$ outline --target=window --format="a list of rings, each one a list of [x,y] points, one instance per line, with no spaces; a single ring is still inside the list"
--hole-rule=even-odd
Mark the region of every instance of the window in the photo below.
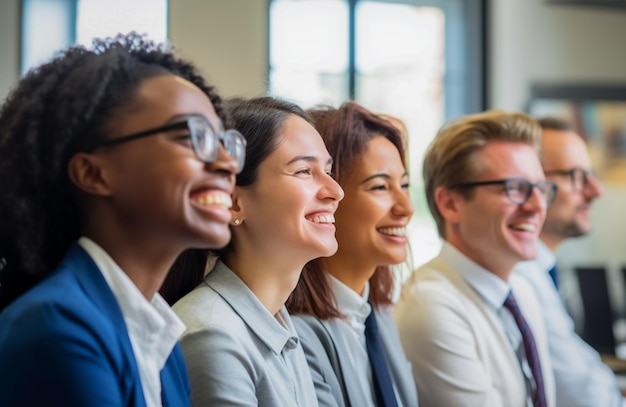
[[[22,0],[22,40],[21,75],[29,69],[44,62],[52,57],[54,53],[74,43],[90,45],[92,38],[112,36],[120,32],[125,33],[133,30],[142,33],[147,33],[152,39],[161,42],[167,39],[167,0]]]
[[[339,106],[344,100],[353,99],[374,111],[393,115],[404,121],[409,133],[409,169],[411,176],[411,195],[416,211],[409,230],[414,265],[422,264],[437,254],[441,244],[424,196],[421,166],[425,150],[444,121],[460,115],[484,110],[483,69],[483,26],[484,0],[271,0],[269,12],[269,93],[292,100],[307,108],[319,104]]]

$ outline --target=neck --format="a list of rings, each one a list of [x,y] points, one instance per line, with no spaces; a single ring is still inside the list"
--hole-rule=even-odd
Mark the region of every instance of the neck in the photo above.
[[[168,273],[176,258],[180,254],[181,250],[173,250],[165,245],[161,246],[157,246],[152,242],[142,242],[138,239],[108,239],[104,236],[93,234],[87,234],[85,235],[99,245],[115,262],[137,287],[144,297],[150,302],[162,285]]]
[[[252,253],[244,253],[234,250],[227,253],[222,257],[222,261],[246,284],[259,300],[272,315],[276,315],[296,286],[305,263],[291,264],[282,264],[276,261],[276,256],[258,256]]]
[[[366,284],[373,275],[376,270],[376,266],[366,265],[360,263],[350,256],[342,256],[341,253],[337,253],[337,254],[323,260],[325,268],[327,272],[349,287],[359,295],[363,294]]]
[[[541,234],[540,237],[541,241],[543,241],[546,246],[555,254],[562,243],[564,239],[554,236],[547,234]]]

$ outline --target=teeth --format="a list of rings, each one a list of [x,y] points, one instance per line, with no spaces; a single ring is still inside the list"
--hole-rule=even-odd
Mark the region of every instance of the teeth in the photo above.
[[[334,223],[335,219],[333,214],[327,214],[329,215],[316,216],[307,219],[315,223]]]
[[[232,201],[230,195],[222,192],[211,191],[206,193],[195,196],[191,198],[191,201],[203,206],[222,206],[228,208],[232,207]]]
[[[378,230],[379,232],[387,235],[398,236],[406,236],[406,228],[404,227],[395,227],[393,228],[379,228]]]
[[[522,223],[518,224],[512,224],[511,227],[515,229],[532,232],[536,230],[536,225],[527,223]]]

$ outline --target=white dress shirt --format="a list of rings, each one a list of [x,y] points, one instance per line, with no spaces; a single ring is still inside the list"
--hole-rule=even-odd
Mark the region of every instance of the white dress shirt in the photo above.
[[[185,326],[161,296],[157,292],[150,303],[130,279],[107,253],[98,245],[89,238],[81,237],[78,243],[90,256],[95,262],[113,293],[120,307],[126,325],[138,368],[147,407],[162,407],[160,373],[164,366],[179,338],[185,330]]]
[[[613,372],[601,362],[599,354],[576,334],[573,321],[567,312],[547,271],[556,263],[555,256],[543,242],[539,241],[537,258],[533,261],[521,262],[515,267],[514,272],[525,278],[531,285],[544,310],[542,314],[544,319],[548,338],[549,350],[555,377],[557,407],[612,407],[621,406],[622,398],[617,386]]]
[[[394,314],[405,353],[412,364],[417,385],[420,407],[438,406],[525,407],[529,405],[531,389],[534,384],[524,355],[521,334],[512,316],[502,305],[511,289],[514,293],[518,303],[534,335],[541,363],[548,406],[554,406],[554,385],[540,307],[531,289],[523,279],[511,275],[508,284],[468,258],[445,241],[439,256],[415,271],[405,284]]]
[[[375,406],[375,396],[373,384],[373,379],[367,351],[365,335],[365,321],[371,311],[371,307],[367,300],[369,296],[369,283],[366,284],[363,296],[359,295],[354,291],[330,274],[328,274],[332,291],[333,291],[337,308],[344,316],[338,323],[345,327],[345,334],[352,339],[351,341],[355,346],[350,347],[347,356],[350,361],[352,375],[353,374],[361,389],[368,389],[371,391],[364,391],[369,406]]]

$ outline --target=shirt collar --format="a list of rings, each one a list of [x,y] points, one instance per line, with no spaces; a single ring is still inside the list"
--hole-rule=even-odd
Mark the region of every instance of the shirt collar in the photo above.
[[[157,292],[151,301],[147,300],[127,275],[115,262],[106,251],[92,240],[86,237],[81,237],[78,243],[90,256],[96,264],[114,295],[120,307],[131,341],[137,344],[141,348],[134,350],[145,352],[156,361],[157,365],[162,368],[185,329],[185,325],[171,309],[164,299]]]
[[[262,342],[278,356],[285,347],[296,348],[298,341],[298,336],[286,308],[282,306],[276,316],[272,315],[245,283],[230,269],[222,261],[218,261],[215,266],[204,279],[205,283],[219,294],[241,318]]]
[[[371,311],[371,307],[368,301],[369,295],[369,282],[366,282],[364,290],[362,295],[360,295],[335,277],[332,274],[328,273],[331,287],[334,295],[337,308],[341,313],[348,318],[353,319],[363,324],[365,320],[369,315]]]
[[[503,304],[511,289],[508,283],[504,281],[497,276],[473,261],[463,254],[449,243],[444,241],[441,251],[441,256],[445,258],[453,270],[455,270],[468,285],[487,303],[495,309],[499,309]]]

